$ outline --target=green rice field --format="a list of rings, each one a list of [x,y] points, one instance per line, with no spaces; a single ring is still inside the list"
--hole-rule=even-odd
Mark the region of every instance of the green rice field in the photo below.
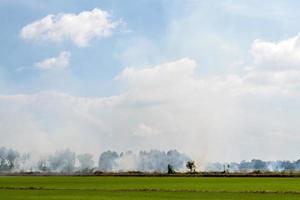
[[[291,200],[300,199],[300,178],[240,177],[124,177],[102,176],[88,176],[84,177],[76,176],[0,176],[0,199],[7,200],[18,200],[22,199],[31,200],[104,200],[131,199],[139,199],[143,200],[158,199],[197,199],[216,200],[243,199],[247,200],[254,199],[268,200],[287,199]]]

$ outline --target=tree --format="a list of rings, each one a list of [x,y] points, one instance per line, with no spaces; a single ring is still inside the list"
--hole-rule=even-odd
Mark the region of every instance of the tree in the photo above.
[[[17,151],[10,149],[9,149],[7,153],[7,158],[9,165],[9,169],[13,169],[14,167],[16,158],[20,155],[19,154]]]
[[[113,151],[108,151],[104,152],[100,155],[99,160],[98,169],[101,171],[107,172],[109,171],[113,171],[113,170],[116,166],[117,165],[116,161],[119,157],[118,153]]]
[[[195,168],[196,168],[194,161],[187,161],[186,166],[190,171],[191,172],[195,172]]]
[[[77,158],[79,162],[79,170],[83,172],[88,172],[92,170],[94,166],[93,156],[90,154],[87,153],[83,154],[77,155]]]
[[[5,147],[1,147],[0,150],[0,171],[8,171],[12,170],[15,166],[16,159],[19,157],[19,153],[17,151],[10,149],[6,149]]]
[[[168,174],[175,174],[175,171],[172,165],[170,164],[169,163],[167,167],[168,169]]]
[[[253,163],[253,169],[257,171],[265,171],[267,170],[267,166],[266,162],[262,161],[263,160],[254,159],[250,161],[252,162],[250,163]]]
[[[152,150],[148,152],[146,151],[140,151],[139,154],[139,158],[140,160],[138,170],[142,171],[157,172],[163,172],[167,169],[165,167],[170,163],[166,154],[165,151],[153,150]]]
[[[48,158],[49,166],[51,171],[69,173],[74,171],[76,158],[76,154],[68,149],[65,149],[67,150],[58,151],[53,155]]]
[[[37,167],[39,171],[45,172],[50,170],[48,166],[47,161],[46,159],[42,159],[37,162]]]
[[[170,150],[166,153],[167,159],[167,163],[171,165],[172,165],[173,169],[177,171],[178,170],[180,170],[184,168],[185,167],[185,163],[189,160],[190,160],[190,158],[184,154],[180,153],[176,150]]]

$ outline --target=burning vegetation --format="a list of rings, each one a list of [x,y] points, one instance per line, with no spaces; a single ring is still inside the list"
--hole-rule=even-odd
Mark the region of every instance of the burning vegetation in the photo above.
[[[68,149],[57,151],[55,153],[44,156],[38,156],[27,153],[21,153],[15,150],[2,147],[0,149],[0,173],[20,173],[24,172],[57,173],[69,174],[76,173],[90,174],[113,173],[124,173],[128,172],[143,173],[162,173],[173,174],[181,172],[197,173],[197,167],[194,161],[188,156],[175,150],[170,150],[166,152],[157,150],[143,151],[136,153],[129,151],[120,153],[113,151],[106,151],[100,154],[97,166],[93,156],[93,155],[86,153],[82,154],[78,154]],[[243,161],[239,163],[235,162],[227,163],[210,163],[205,165],[205,172],[212,173],[222,173],[226,174],[233,173],[254,173],[285,172],[292,173],[300,172],[300,160],[294,161],[264,161],[256,159],[249,161]]]

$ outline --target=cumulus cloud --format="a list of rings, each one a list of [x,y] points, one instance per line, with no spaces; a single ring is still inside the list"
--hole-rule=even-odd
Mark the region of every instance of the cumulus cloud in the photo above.
[[[258,65],[263,68],[275,70],[284,70],[294,68],[300,69],[300,35],[284,40],[277,42],[270,42],[262,40],[255,40],[252,46],[251,52],[253,56],[254,62],[257,66]]]
[[[289,95],[298,95],[299,91],[300,80],[299,76],[300,74],[300,36],[299,34],[295,36],[281,41],[276,42],[272,42],[266,41],[259,39],[255,40],[252,45],[251,52],[253,60],[251,64],[252,66],[248,73],[243,77],[247,80],[258,85],[264,86],[269,92],[274,91],[278,93]],[[265,93],[269,93],[266,90]]]
[[[69,66],[69,61],[71,54],[70,52],[64,51],[63,51],[56,57],[54,57],[48,58],[42,61],[35,63],[35,67],[40,70],[46,70],[57,69],[61,69],[65,68]]]
[[[84,11],[78,14],[66,13],[62,13],[55,15],[49,15],[41,19],[31,23],[22,28],[21,32],[21,36],[23,39],[35,41],[42,41],[61,42],[65,40],[69,40],[79,47],[83,47],[88,45],[90,40],[94,38],[102,38],[110,36],[115,28],[118,26],[119,22],[113,21],[110,18],[110,14],[106,11],[97,8],[90,11]]]
[[[155,84],[154,81],[158,79],[162,81],[163,82],[158,82],[161,83],[166,84],[166,82],[170,83],[174,81],[178,81],[185,78],[190,77],[194,75],[194,70],[196,67],[196,62],[193,60],[188,58],[185,58],[171,62],[163,63],[162,65],[158,65],[153,67],[149,67],[144,69],[137,69],[128,67],[116,78],[120,79],[124,79],[135,85],[136,85],[137,82],[143,82],[146,84]]]

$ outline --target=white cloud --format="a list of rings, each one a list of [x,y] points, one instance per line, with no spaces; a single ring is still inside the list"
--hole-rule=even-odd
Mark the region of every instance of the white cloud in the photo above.
[[[294,68],[300,69],[300,35],[282,41],[276,42],[269,42],[262,40],[255,40],[252,46],[251,52],[253,56],[254,63],[262,68],[276,70],[284,70]]]
[[[251,65],[252,65],[248,71],[244,76],[245,81],[250,82],[254,85],[259,86],[260,89],[264,88],[263,92],[266,94],[273,94],[275,93],[284,95],[295,96],[299,96],[300,74],[300,36],[299,34],[294,37],[289,38],[281,41],[275,42],[270,42],[259,39],[255,40],[252,45],[251,52],[253,59]]]
[[[35,67],[41,70],[61,69],[63,69],[69,66],[69,61],[71,54],[70,52],[64,51],[63,51],[56,57],[54,57],[48,58],[35,64]]]
[[[122,73],[116,79],[125,80],[134,85],[136,85],[137,82],[143,84],[153,85],[157,84],[161,84],[161,83],[165,85],[168,83],[170,84],[175,81],[175,82],[179,81],[183,78],[190,77],[194,75],[194,70],[196,67],[196,62],[193,60],[188,58],[185,58],[171,62],[164,63],[164,64],[146,68],[142,69],[136,69],[132,67],[128,67],[124,69]],[[158,78],[161,82],[155,82]]]
[[[55,15],[49,15],[41,19],[29,24],[22,28],[21,32],[21,36],[23,39],[37,41],[45,41],[60,42],[66,40],[70,40],[79,47],[83,47],[88,45],[90,40],[94,38],[102,38],[110,36],[115,28],[118,26],[119,22],[115,22],[111,21],[110,16],[108,12],[100,9],[96,8],[90,11],[84,11],[78,14],[64,13],[59,14]]]

